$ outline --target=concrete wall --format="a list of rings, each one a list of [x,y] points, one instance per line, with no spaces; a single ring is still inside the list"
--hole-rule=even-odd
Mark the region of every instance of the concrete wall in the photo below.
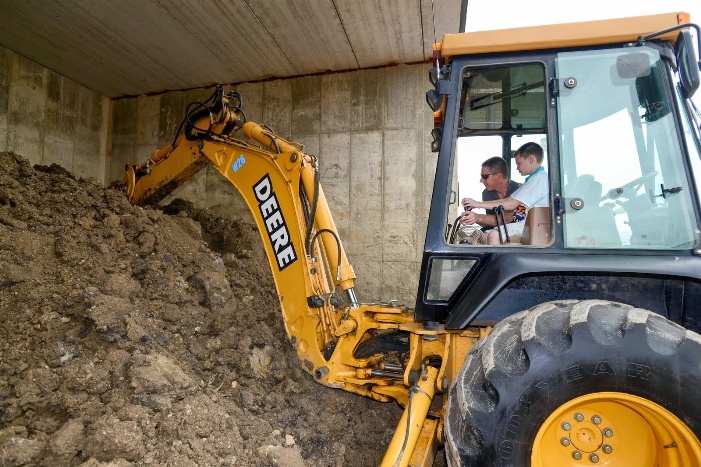
[[[307,152],[319,156],[322,183],[351,263],[357,274],[356,290],[360,301],[398,299],[409,306],[414,304],[435,165],[435,155],[430,152],[431,113],[424,101],[427,65],[411,65],[246,84],[236,87],[244,99],[244,109],[249,119],[269,126],[288,139],[304,143]],[[211,88],[121,99],[112,101],[7,49],[0,47],[0,151],[12,151],[26,158],[33,164],[59,164],[79,177],[99,179],[107,184],[122,177],[124,163],[145,160],[152,151],[170,142],[183,117],[186,105],[193,101],[204,101],[211,93]],[[173,194],[225,217],[253,220],[236,189],[213,169],[208,168]]]
[[[12,151],[28,159],[30,163],[46,165],[57,163],[80,177],[104,180],[107,142],[107,136],[110,100],[5,48],[0,47],[0,151]]]
[[[361,302],[398,299],[404,304],[414,305],[436,160],[436,155],[430,152],[430,134],[432,115],[423,97],[429,86],[427,78],[428,65],[402,66],[245,84],[235,88],[243,97],[243,108],[249,120],[265,124],[287,139],[304,143],[307,152],[319,156],[321,182],[350,261],[357,273],[356,291]],[[144,162],[152,151],[171,141],[184,115],[185,106],[192,101],[204,101],[211,93],[211,88],[116,100],[112,102],[112,123],[108,148],[107,182],[121,178],[124,162]],[[205,207],[224,217],[240,217],[253,222],[247,208],[235,188],[214,169],[208,168],[175,192],[174,196],[190,200],[198,207]]]

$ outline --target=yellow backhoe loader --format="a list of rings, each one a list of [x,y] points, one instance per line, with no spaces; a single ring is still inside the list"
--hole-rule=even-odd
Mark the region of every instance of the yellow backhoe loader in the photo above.
[[[192,104],[172,143],[153,153],[145,163],[126,166],[124,183],[129,201],[135,204],[155,203],[210,163],[240,191],[258,225],[277,289],[287,334],[304,368],[318,383],[405,407],[382,463],[387,466],[431,466],[439,446],[444,446],[448,465],[489,466],[701,466],[701,399],[694,393],[701,385],[701,198],[694,176],[701,173],[701,114],[690,98],[699,88],[699,59],[694,49],[700,32],[684,12],[620,19],[448,35],[435,45],[427,101],[434,112],[433,150],[439,154],[415,309],[358,299],[354,287],[355,274],[347,259],[319,179],[319,160],[302,147],[245,118],[240,94],[218,85],[208,101]],[[458,179],[466,164],[482,162],[486,145],[514,166],[514,152],[528,141],[544,147],[549,187],[548,206],[528,210],[522,235],[494,245],[463,241]],[[241,129],[248,140],[232,136]]]

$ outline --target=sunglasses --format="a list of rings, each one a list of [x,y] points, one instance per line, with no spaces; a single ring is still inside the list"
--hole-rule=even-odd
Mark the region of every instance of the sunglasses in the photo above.
[[[488,174],[480,174],[481,178],[485,180],[489,178],[489,176],[493,175],[497,175],[494,173],[490,173]]]

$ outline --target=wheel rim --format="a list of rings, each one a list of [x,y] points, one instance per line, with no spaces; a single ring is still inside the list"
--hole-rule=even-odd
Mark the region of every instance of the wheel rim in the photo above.
[[[691,430],[676,416],[661,406],[644,398],[622,393],[600,392],[579,397],[559,406],[542,424],[534,441],[531,458],[531,467],[574,467],[599,465],[610,467],[663,467],[701,465],[701,444]]]

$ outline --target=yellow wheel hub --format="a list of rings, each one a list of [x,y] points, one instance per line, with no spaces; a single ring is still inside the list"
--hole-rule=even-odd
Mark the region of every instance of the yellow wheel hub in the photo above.
[[[686,425],[669,411],[655,403],[643,398],[622,393],[602,392],[579,397],[562,405],[547,418],[537,433],[533,446],[531,460],[531,467],[569,467],[592,466],[623,467],[674,467],[701,466],[701,443]]]

